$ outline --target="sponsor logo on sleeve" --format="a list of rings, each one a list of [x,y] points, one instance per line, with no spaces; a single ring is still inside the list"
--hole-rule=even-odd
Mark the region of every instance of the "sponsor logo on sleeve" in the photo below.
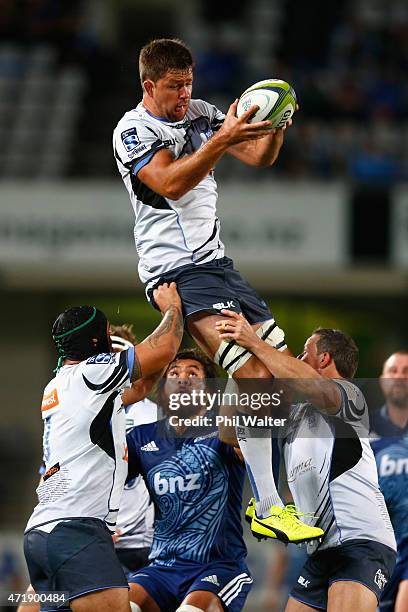
[[[125,148],[128,152],[131,151],[140,144],[138,138],[136,128],[131,128],[121,133],[121,136],[122,142]]]
[[[57,391],[57,389],[53,389],[50,393],[44,395],[42,400],[41,411],[45,411],[54,408],[59,405],[59,401]]]
[[[116,363],[116,353],[102,353],[100,354],[91,356],[87,361],[86,363],[89,364],[105,364]]]

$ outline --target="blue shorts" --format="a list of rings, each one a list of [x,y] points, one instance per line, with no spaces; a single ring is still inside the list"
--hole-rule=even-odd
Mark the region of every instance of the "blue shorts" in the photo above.
[[[396,566],[391,578],[382,595],[379,606],[381,612],[393,612],[400,582],[404,580],[408,580],[408,538],[398,544],[398,554]]]
[[[396,552],[390,548],[378,542],[367,540],[351,540],[347,543],[331,548],[316,552],[309,557],[302,569],[296,584],[290,592],[290,596],[302,603],[318,610],[326,610],[328,590],[335,581],[351,581],[360,583],[373,591],[379,601],[385,586],[389,581],[395,566]]]
[[[69,600],[76,598],[94,591],[111,588],[127,588],[128,586],[123,570],[115,553],[111,534],[103,522],[97,519],[74,519],[69,521],[61,522],[49,533],[34,529],[27,532],[24,537],[24,552],[32,585],[36,593],[47,592],[67,592]],[[56,610],[71,610],[68,604],[56,608],[55,603],[43,604],[41,610],[47,611]]]
[[[223,603],[224,608],[230,612],[238,612],[242,610],[253,581],[246,564],[242,561],[234,562],[225,562],[219,561],[203,564],[184,561],[179,561],[170,566],[159,565],[154,563],[129,576],[129,582],[141,585],[145,590],[155,601],[160,609],[167,612],[171,612],[177,609],[189,593],[196,591],[209,591],[217,595]]]
[[[159,279],[149,282],[146,287],[146,294],[150,304],[157,308],[153,298],[153,289],[163,283],[175,282],[182,301],[183,313],[185,318],[195,313],[203,311],[216,315],[223,307],[239,313],[242,312],[251,324],[263,322],[273,318],[267,304],[233,266],[232,259],[225,257],[207,264],[197,265],[189,264],[163,274]]]

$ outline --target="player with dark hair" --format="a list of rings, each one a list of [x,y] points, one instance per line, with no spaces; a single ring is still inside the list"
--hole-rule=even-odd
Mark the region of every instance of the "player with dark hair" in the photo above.
[[[167,417],[156,423],[136,427],[128,434],[129,472],[130,479],[138,473],[142,474],[156,509],[153,543],[150,555],[151,564],[129,577],[133,610],[140,612],[208,612],[241,611],[253,580],[245,563],[246,551],[243,539],[240,513],[245,469],[240,451],[220,441],[217,429],[206,428],[205,432],[186,423],[185,419],[209,414],[206,406],[187,402],[185,398],[195,391],[208,389],[208,381],[216,376],[215,367],[205,356],[195,349],[181,350],[167,369],[158,389],[158,402]],[[171,409],[170,398],[182,394],[184,399],[176,411]]]
[[[408,423],[408,350],[399,350],[390,355],[384,363],[380,379],[380,383],[385,399],[385,405],[378,411],[371,414],[371,426],[374,434],[380,437],[371,443],[376,459],[378,470],[380,487],[384,495],[396,535],[398,556],[396,567],[391,579],[385,589],[379,605],[381,612],[405,612],[408,608],[408,437],[407,433]]]
[[[237,312],[243,312],[260,337],[283,352],[286,348],[284,334],[275,321],[267,305],[233,266],[233,262],[225,256],[216,209],[217,199],[217,186],[214,176],[214,166],[227,153],[252,166],[271,166],[276,160],[283,142],[284,129],[272,129],[269,121],[248,123],[258,107],[253,106],[238,119],[236,115],[238,99],[231,105],[226,115],[209,102],[191,98],[194,62],[190,51],[182,41],[175,39],[158,39],[150,42],[140,51],[139,68],[143,91],[143,100],[121,119],[114,131],[113,144],[117,165],[130,196],[135,215],[135,240],[139,261],[139,275],[146,288],[146,294],[151,304],[155,305],[152,293],[157,283],[176,281],[181,298],[186,328],[203,351],[232,376],[247,378],[270,377],[270,372],[251,353],[231,342],[220,341],[214,323],[222,319],[220,310],[226,306]],[[239,442],[252,478],[257,484],[255,495],[259,515],[269,517],[269,526],[276,522],[290,541],[301,542],[316,536],[294,516],[286,512],[275,486],[272,470],[272,449],[269,440],[260,440],[255,452],[242,438]]]
[[[112,537],[127,471],[127,456],[125,430],[125,416],[120,395],[122,390],[160,371],[174,358],[182,337],[182,321],[180,300],[175,285],[164,285],[155,290],[155,299],[163,315],[162,323],[143,342],[120,353],[112,352],[108,322],[104,314],[92,305],[71,308],[60,314],[53,325],[52,332],[59,356],[56,376],[45,387],[41,411],[44,422],[44,452],[45,472],[37,491],[39,501],[27,524],[24,540],[24,549],[32,586],[37,594],[48,592],[66,592],[69,600],[49,598],[42,605],[42,610],[71,609],[77,612],[129,612],[128,586],[121,566],[114,552]]]
[[[308,339],[298,359],[281,353],[261,340],[242,316],[224,309],[223,314],[231,318],[223,326],[217,325],[221,337],[235,341],[248,349],[259,358],[276,378],[283,379],[300,398],[289,413],[289,425],[281,442],[281,454],[284,460],[290,490],[296,505],[304,510],[309,523],[322,527],[325,533],[321,543],[307,544],[309,557],[290,595],[286,612],[304,612],[312,610],[375,612],[378,602],[395,566],[395,538],[384,500],[379,488],[375,459],[368,440],[369,420],[367,406],[363,395],[356,385],[346,379],[354,376],[358,363],[358,349],[352,338],[339,330],[317,328]],[[252,528],[258,523],[257,511],[253,508],[246,513]]]

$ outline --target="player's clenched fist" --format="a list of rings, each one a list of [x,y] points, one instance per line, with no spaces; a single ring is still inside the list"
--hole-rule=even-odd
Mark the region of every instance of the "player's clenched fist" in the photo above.
[[[181,302],[180,297],[178,293],[176,284],[177,283],[173,282],[169,284],[164,283],[156,288],[153,292],[153,297],[160,311],[164,314],[170,306],[176,306],[181,312]]]

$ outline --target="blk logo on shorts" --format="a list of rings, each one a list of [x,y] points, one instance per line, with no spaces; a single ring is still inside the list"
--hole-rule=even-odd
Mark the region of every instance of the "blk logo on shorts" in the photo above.
[[[303,576],[300,576],[298,579],[298,583],[304,587],[304,588],[308,588],[309,584],[310,584],[310,580],[306,580]]]
[[[218,310],[234,308],[236,307],[232,299],[231,301],[227,301],[225,305],[224,302],[216,303],[212,305],[213,308]]]

